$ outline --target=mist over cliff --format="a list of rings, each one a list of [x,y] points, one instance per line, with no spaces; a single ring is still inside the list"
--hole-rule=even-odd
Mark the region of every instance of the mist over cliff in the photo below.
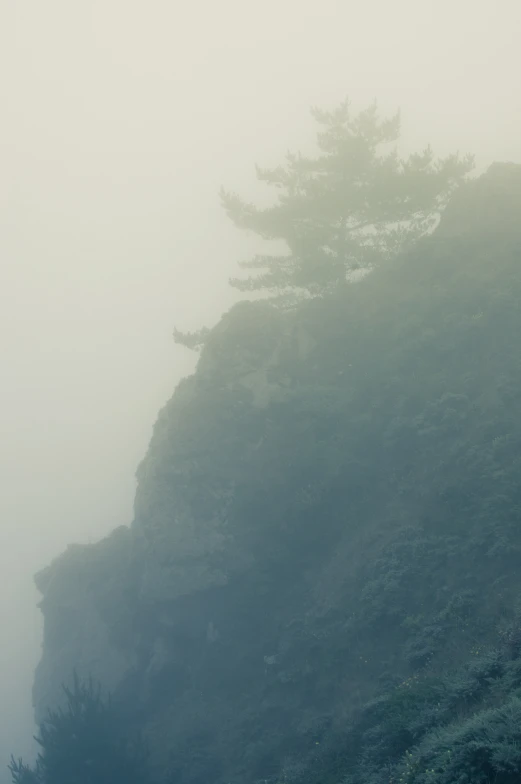
[[[72,684],[73,672],[95,679],[115,699],[130,729],[140,731],[150,748],[153,780],[185,784],[259,782],[450,782],[456,774],[508,784],[516,779],[521,765],[513,728],[521,715],[519,478],[521,446],[521,166],[495,163],[483,176],[459,188],[435,230],[389,264],[323,299],[313,299],[286,311],[263,301],[243,301],[229,310],[205,340],[195,373],[182,381],[157,418],[149,448],[138,470],[134,520],[93,545],[72,545],[36,577],[44,620],[44,643],[33,692],[37,722],[63,701],[62,683]]]
[[[224,216],[217,195],[222,184],[257,202],[266,194],[265,184],[255,182],[254,162],[267,167],[281,162],[288,147],[308,153],[312,146],[309,106],[333,107],[349,95],[355,106],[368,106],[375,97],[384,113],[400,108],[404,125],[399,151],[407,154],[429,140],[439,156],[458,149],[476,154],[476,173],[483,173],[493,160],[520,162],[521,106],[519,95],[521,5],[514,0],[419,3],[414,0],[347,2],[343,0],[227,0],[184,3],[112,0],[21,2],[5,0],[0,11],[2,123],[0,138],[0,354],[3,363],[0,390],[0,571],[5,585],[0,597],[3,634],[0,655],[0,783],[12,780],[6,768],[11,751],[29,761],[38,750],[30,691],[42,644],[43,618],[33,577],[70,543],[93,543],[133,518],[136,466],[144,457],[157,414],[182,378],[193,374],[198,355],[172,342],[172,329],[191,330],[214,325],[239,297],[228,284],[239,264],[264,248],[257,238],[236,230]]]

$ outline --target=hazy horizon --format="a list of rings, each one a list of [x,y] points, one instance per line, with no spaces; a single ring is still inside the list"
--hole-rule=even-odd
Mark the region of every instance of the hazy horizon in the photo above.
[[[41,628],[32,575],[72,542],[95,541],[118,525],[131,523],[135,468],[145,453],[157,413],[181,377],[192,370],[196,358],[172,342],[172,328],[193,329],[213,322],[237,297],[226,281],[254,242],[238,233],[219,208],[219,186],[255,194],[255,163],[277,164],[284,153],[314,140],[310,106],[332,107],[348,95],[358,109],[376,99],[384,113],[402,109],[402,148],[406,153],[431,144],[438,156],[457,151],[475,153],[478,172],[497,159],[521,162],[521,94],[519,90],[521,6],[515,2],[378,2],[288,0],[197,2],[188,6],[156,0],[145,3],[99,0],[77,5],[63,0],[21,3],[5,0],[1,5],[3,129],[0,146],[4,176],[1,188],[1,342],[3,381],[1,386],[2,488],[0,499],[0,559],[5,585],[0,604],[5,637],[0,654],[0,703],[10,709],[0,717],[0,763],[31,748],[31,682],[40,647]]]

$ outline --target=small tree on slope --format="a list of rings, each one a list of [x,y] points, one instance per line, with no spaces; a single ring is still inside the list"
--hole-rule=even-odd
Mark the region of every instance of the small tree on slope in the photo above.
[[[106,702],[101,698],[99,689],[94,688],[92,681],[83,684],[75,673],[73,689],[65,689],[67,704],[65,709],[52,710],[40,728],[40,736],[36,738],[41,749],[34,768],[25,765],[22,760],[11,759],[10,768],[13,784],[113,784],[118,781],[127,784],[144,784],[147,780],[147,756],[141,743],[129,743],[121,731],[116,714],[110,701]]]

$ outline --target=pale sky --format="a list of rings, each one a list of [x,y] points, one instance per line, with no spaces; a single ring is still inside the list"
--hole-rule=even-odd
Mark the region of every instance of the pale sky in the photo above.
[[[193,357],[171,341],[173,326],[190,329],[213,322],[234,299],[226,280],[255,245],[229,225],[218,204],[220,184],[255,195],[254,163],[277,164],[286,150],[308,145],[314,136],[309,106],[332,107],[347,95],[359,109],[376,99],[385,113],[402,108],[404,151],[432,144],[436,153],[475,152],[480,170],[495,160],[521,161],[521,3],[517,0],[261,0],[140,0],[0,0],[0,358],[0,551],[2,643],[0,653],[0,766],[11,752],[26,753],[32,731],[30,699],[32,671],[39,657],[41,629],[31,575],[71,542],[95,540],[117,525],[131,522],[135,469],[146,449],[158,410],[170,395],[178,379],[193,368]]]

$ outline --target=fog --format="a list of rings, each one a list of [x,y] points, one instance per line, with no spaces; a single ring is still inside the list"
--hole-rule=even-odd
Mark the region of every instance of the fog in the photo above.
[[[365,0],[198,0],[191,3],[125,0],[4,0],[0,1],[1,87],[0,337],[2,381],[0,387],[0,551],[2,644],[0,650],[0,762],[3,769],[10,753],[30,755],[32,734],[31,681],[40,650],[41,625],[32,575],[70,543],[93,541],[132,518],[135,469],[146,449],[158,410],[170,395],[177,381],[194,367],[194,356],[172,342],[172,328],[192,329],[213,322],[235,299],[226,282],[253,242],[239,235],[221,212],[217,195],[221,183],[244,194],[256,193],[254,163],[277,164],[286,149],[309,145],[313,137],[311,105],[332,106],[348,95],[360,109],[376,98],[384,112],[402,108],[404,152],[431,144],[439,155],[458,150],[476,153],[479,171],[495,160],[521,161],[521,92],[519,88],[521,8],[517,0],[435,0]]]

